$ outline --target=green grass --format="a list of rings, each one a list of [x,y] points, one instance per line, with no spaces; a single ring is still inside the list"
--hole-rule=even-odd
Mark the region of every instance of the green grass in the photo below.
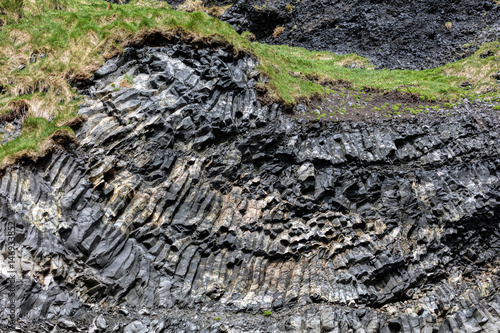
[[[265,316],[271,316],[272,314],[272,312],[267,310],[265,311],[263,311],[262,315]]]
[[[6,92],[0,96],[0,113],[8,112],[8,102],[21,98],[26,99],[32,110],[42,103],[48,112],[43,118],[57,117],[58,121],[37,124],[37,135],[25,130],[19,138],[0,148],[0,159],[26,149],[33,149],[37,143],[50,135],[63,121],[75,116],[75,103],[70,103],[78,95],[68,82],[77,78],[87,78],[111,56],[120,52],[128,40],[153,29],[164,31],[176,31],[198,38],[209,38],[214,41],[232,44],[235,50],[253,54],[260,62],[259,69],[270,82],[258,84],[264,87],[270,97],[289,105],[314,96],[327,94],[326,86],[349,85],[355,90],[366,88],[382,92],[396,90],[417,95],[423,100],[434,101],[454,102],[465,96],[475,98],[480,95],[486,99],[499,95],[490,89],[497,85],[490,75],[500,69],[500,61],[495,61],[500,55],[500,43],[496,42],[483,45],[474,55],[466,59],[434,69],[419,71],[393,70],[374,70],[368,60],[354,54],[338,55],[327,52],[312,52],[302,48],[283,46],[274,46],[248,41],[248,33],[240,35],[229,25],[204,13],[197,12],[191,13],[175,11],[166,3],[152,0],[132,0],[128,5],[117,5],[98,0],[38,0],[24,1],[22,7],[20,0],[2,0],[0,4],[0,19],[7,23],[0,30],[0,85]],[[469,82],[472,88],[468,90],[459,85],[464,82]],[[37,54],[37,62],[29,63],[33,54]],[[482,58],[486,51],[492,51],[493,56]],[[359,69],[347,68],[354,62]],[[26,65],[24,69],[18,71],[19,65]]]
[[[55,121],[50,122],[43,118],[30,117],[23,123],[22,135],[3,145],[0,151],[0,159],[2,160],[7,157],[11,156],[22,151],[28,152],[30,151],[36,153],[39,149],[39,143],[53,134],[56,130],[61,129],[66,130],[72,133],[72,130],[68,127],[58,127]]]
[[[479,94],[483,94],[491,87],[495,87],[496,83],[490,76],[500,69],[500,62],[493,59],[500,56],[500,42],[487,43],[471,57],[438,68],[420,71],[398,70],[374,70],[345,68],[342,64],[356,62],[369,67],[368,61],[355,55],[338,56],[327,52],[311,52],[301,48],[295,48],[284,46],[273,46],[256,43],[252,43],[253,50],[261,60],[261,66],[263,70],[271,79],[270,83],[272,90],[287,103],[295,103],[302,95],[307,97],[317,94],[321,94],[325,91],[322,86],[310,81],[304,80],[305,77],[315,77],[317,82],[350,82],[355,89],[372,88],[379,91],[399,90],[403,92],[419,95],[423,101],[457,101],[463,96],[475,97]],[[470,82],[473,86],[472,90],[463,89],[459,84],[465,81]],[[479,56],[491,49],[495,55],[484,59]],[[486,94],[487,98],[498,95],[498,91]],[[290,72],[299,74],[291,77]],[[279,68],[274,64],[280,64]]]

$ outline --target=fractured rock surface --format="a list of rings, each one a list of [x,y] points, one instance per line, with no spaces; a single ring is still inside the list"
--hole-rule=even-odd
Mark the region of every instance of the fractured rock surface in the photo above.
[[[500,36],[500,6],[492,0],[442,1],[427,0],[421,1],[404,1],[400,0],[384,1],[364,1],[352,0],[332,1],[239,0],[220,18],[229,23],[239,32],[248,31],[253,32],[258,40],[273,44],[285,44],[304,47],[311,50],[326,50],[342,54],[355,53],[368,58],[374,65],[387,68],[418,69],[437,67],[458,60],[474,53],[482,43],[498,40]],[[275,27],[283,27],[283,32],[277,36],[273,36]]]
[[[402,120],[328,123],[306,122],[285,114],[279,105],[260,105],[253,85],[258,77],[255,60],[245,55],[235,59],[224,51],[177,45],[128,49],[121,58],[111,60],[95,74],[95,82],[79,112],[88,119],[76,133],[80,144],[52,154],[36,163],[10,168],[0,181],[0,233],[6,236],[9,226],[16,225],[15,305],[19,328],[32,332],[83,330],[93,332],[451,332],[498,332],[500,328],[499,263],[500,161],[499,114],[486,104],[462,105],[450,117],[421,117]],[[3,251],[0,289],[2,310],[9,303],[8,239],[0,236]],[[7,311],[2,311],[2,325],[8,327]],[[262,317],[263,311],[272,311],[272,316]]]

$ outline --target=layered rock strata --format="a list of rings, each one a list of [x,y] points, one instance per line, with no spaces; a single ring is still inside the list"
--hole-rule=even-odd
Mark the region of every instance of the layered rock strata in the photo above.
[[[486,103],[456,107],[451,116],[431,116],[364,122],[307,122],[284,113],[279,105],[263,105],[257,100],[254,85],[259,76],[255,60],[247,56],[234,57],[225,51],[178,45],[127,50],[122,57],[111,60],[95,73],[94,82],[79,113],[88,119],[76,132],[79,143],[36,162],[10,168],[0,181],[0,235],[6,235],[15,225],[15,240],[0,236],[2,252],[2,326],[9,327],[8,303],[14,301],[18,329],[33,332],[64,331],[115,332],[496,332],[500,330],[499,262],[500,186],[498,175],[500,162],[499,113]],[[15,297],[9,296],[9,246],[15,247]]]

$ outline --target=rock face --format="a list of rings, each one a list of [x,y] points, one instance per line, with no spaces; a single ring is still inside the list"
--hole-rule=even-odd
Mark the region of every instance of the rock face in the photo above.
[[[354,53],[367,57],[377,66],[389,68],[418,69],[437,67],[462,58],[473,53],[482,42],[498,40],[500,36],[500,7],[490,0],[446,1],[427,0],[423,1],[361,1],[353,0],[331,1],[326,0],[306,1],[261,0],[240,0],[221,17],[240,32],[247,30],[253,32],[259,40],[273,44],[288,44],[294,46],[300,46],[313,50],[327,50],[343,54]],[[277,38],[273,36],[273,30],[280,25],[285,29]]]
[[[31,332],[91,331],[95,332],[496,332],[500,330],[499,260],[500,228],[500,131],[499,114],[486,104],[465,104],[455,109],[452,116],[429,116],[398,120],[329,123],[307,122],[285,114],[279,105],[260,105],[253,85],[259,76],[253,59],[244,55],[236,59],[224,50],[197,49],[180,44],[127,50],[122,57],[110,61],[95,74],[95,82],[79,112],[88,119],[76,133],[80,143],[51,154],[38,162],[10,168],[0,180],[0,235],[7,235],[15,225],[15,239],[2,237],[1,326],[9,327],[8,304],[14,302],[18,328]],[[15,266],[12,274],[7,264],[10,248],[14,248]],[[11,274],[15,275],[15,296],[9,295]]]

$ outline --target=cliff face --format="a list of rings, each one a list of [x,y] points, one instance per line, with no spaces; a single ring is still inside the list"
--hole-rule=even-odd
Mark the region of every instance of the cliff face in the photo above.
[[[498,40],[500,33],[500,7],[493,1],[435,1],[431,0],[419,1],[359,1],[355,0],[337,1],[317,0],[319,1],[240,0],[221,17],[240,32],[247,30],[253,32],[258,40],[273,44],[285,44],[304,47],[311,50],[327,50],[343,54],[354,53],[369,58],[375,65],[388,68],[417,69],[436,67],[465,57],[476,51],[482,42]],[[273,36],[276,27],[283,27],[283,32]]]
[[[122,332],[287,332],[447,332],[458,329],[470,332],[497,332],[500,328],[499,265],[500,224],[500,135],[499,115],[488,103],[462,104],[449,115],[435,113],[406,119],[332,122],[310,122],[285,113],[279,105],[262,105],[257,99],[254,85],[259,76],[253,59],[247,56],[234,57],[227,52],[178,44],[129,50],[97,71],[80,113],[89,119],[75,132],[80,143],[51,154],[36,163],[27,163],[9,169],[0,180],[0,228],[3,235],[15,224],[15,312],[21,328],[32,332],[59,331]],[[8,269],[2,268],[2,325],[8,325]],[[4,258],[11,241],[0,237]],[[262,316],[262,311],[272,311],[272,316]]]

